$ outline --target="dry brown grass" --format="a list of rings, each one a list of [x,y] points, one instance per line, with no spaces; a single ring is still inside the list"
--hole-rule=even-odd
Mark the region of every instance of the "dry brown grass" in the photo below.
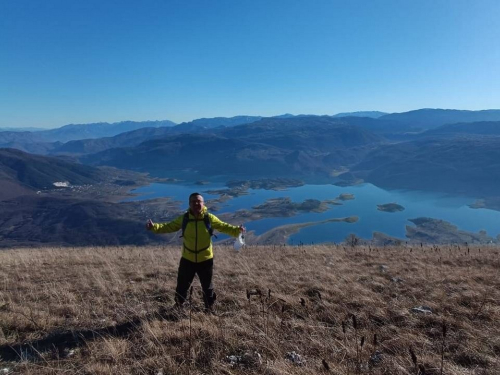
[[[500,250],[495,247],[459,247],[455,246],[382,248],[330,246],[284,247],[276,246],[249,247],[236,254],[228,247],[216,246],[215,275],[214,280],[218,294],[217,317],[200,312],[201,303],[199,282],[195,281],[192,316],[176,320],[171,311],[180,249],[176,247],[137,247],[9,250],[0,252],[0,354],[9,361],[0,362],[0,372],[35,374],[237,374],[246,373],[279,374],[315,374],[319,373],[352,374],[416,374],[424,368],[427,374],[440,374],[443,322],[447,328],[444,350],[444,374],[500,374]],[[424,305],[432,308],[433,314],[420,314],[409,312],[414,307]],[[291,351],[301,356],[302,365],[289,360]],[[251,295],[247,300],[247,291],[260,290],[262,295]],[[240,362],[232,365],[227,358],[233,355]],[[411,360],[410,346],[415,353],[417,365]],[[356,333],[353,327],[353,314],[357,324]],[[376,347],[373,338],[377,334]]]

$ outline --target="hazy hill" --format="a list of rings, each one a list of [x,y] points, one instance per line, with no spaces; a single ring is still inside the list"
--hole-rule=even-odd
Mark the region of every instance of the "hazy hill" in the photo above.
[[[31,132],[20,132],[14,131],[4,132],[0,132],[0,147],[9,147],[27,150],[32,143],[63,142],[67,142],[73,140],[94,138],[107,137],[113,136],[125,132],[147,127],[168,127],[176,124],[167,120],[161,121],[148,121],[138,122],[128,121],[112,123],[73,124],[54,129]]]
[[[78,164],[52,157],[46,157],[37,155],[33,155],[14,149],[0,149],[0,173],[1,179],[0,200],[14,195],[18,195],[16,189],[19,187],[24,190],[35,190],[54,187],[53,183],[66,181],[76,185],[97,183],[103,179],[103,173],[99,169],[89,166]]]
[[[393,120],[424,129],[431,129],[442,125],[455,123],[468,122],[493,121],[500,121],[500,110],[488,110],[472,111],[464,110],[442,109],[420,109],[412,111],[400,113],[395,113],[382,116],[378,119],[385,120]]]
[[[355,112],[349,112],[339,113],[331,117],[363,117],[374,118],[378,118],[382,116],[387,115],[387,113],[378,111],[357,111]]]
[[[10,148],[23,149],[25,145],[30,145],[30,144],[46,142],[46,138],[41,134],[42,132],[16,131],[2,131],[0,134],[0,148]]]
[[[94,165],[107,165],[120,168],[151,172],[157,175],[164,175],[174,171],[178,172],[187,171],[200,173],[202,175],[239,174],[271,175],[277,170],[281,171],[280,176],[291,172],[291,168],[286,163],[285,158],[290,153],[278,148],[263,144],[255,144],[242,140],[225,138],[213,135],[202,135],[186,134],[144,142],[135,147],[112,149],[99,153],[82,157],[82,161]],[[308,164],[309,170],[314,169],[314,165]]]
[[[351,169],[351,172],[367,181],[386,188],[415,189],[469,194],[473,196],[488,195],[498,195],[500,187],[500,137],[478,137],[470,139],[430,139],[387,145],[367,154],[364,160]]]
[[[15,132],[31,132],[47,130],[46,128],[27,127],[20,128],[6,127],[0,127],[0,132],[10,131]]]
[[[8,142],[2,145],[1,148],[6,148],[17,149],[29,153],[37,154],[42,155],[46,155],[64,143],[58,142],[44,142],[34,139],[29,134],[26,138],[13,140],[12,142]]]
[[[43,135],[47,137],[49,141],[57,141],[66,142],[71,140],[82,139],[107,137],[116,135],[125,132],[148,127],[166,127],[175,126],[174,122],[167,120],[163,120],[161,121],[143,121],[141,122],[127,121],[112,123],[73,124],[64,126],[60,128],[48,130],[43,132]]]
[[[158,138],[177,133],[178,126],[173,127],[149,128],[143,128],[128,132],[122,133],[112,137],[106,137],[94,139],[87,139],[70,141],[53,148],[50,152],[52,154],[87,154],[100,152],[111,148],[135,146],[147,140]]]
[[[389,119],[362,117],[355,117],[344,117],[335,119],[338,121],[342,121],[344,124],[358,127],[382,136],[389,139],[403,139],[408,136],[420,131],[420,129],[410,124]]]
[[[481,122],[463,123],[444,125],[439,127],[435,129],[429,130],[421,134],[423,136],[438,136],[469,135],[500,136],[500,121],[483,121]]]
[[[187,126],[189,125],[202,128],[229,127],[250,123],[260,120],[263,117],[259,116],[236,116],[232,117],[224,117],[206,118],[202,118],[194,120],[193,121],[180,124],[180,125]]]
[[[327,152],[340,148],[346,148],[382,142],[383,138],[357,126],[353,126],[347,121],[339,120],[324,116],[315,116],[311,117],[297,117],[285,119],[273,118],[265,118],[257,122],[242,126],[221,130],[218,134],[227,138],[240,139],[244,139],[248,141],[262,143],[291,150],[297,150]]]

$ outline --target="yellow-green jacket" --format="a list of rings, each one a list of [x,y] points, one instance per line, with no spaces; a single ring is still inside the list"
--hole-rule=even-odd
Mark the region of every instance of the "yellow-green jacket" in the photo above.
[[[197,220],[189,211],[189,221],[186,227],[183,237],[183,248],[182,257],[192,262],[199,263],[213,258],[213,253],[211,237],[204,223],[204,216],[209,215],[212,228],[226,234],[235,237],[239,235],[240,231],[238,226],[231,225],[222,221],[212,214],[208,213],[206,206],[200,216]],[[184,214],[167,223],[154,223],[152,230],[155,233],[170,233],[178,231],[182,228]]]

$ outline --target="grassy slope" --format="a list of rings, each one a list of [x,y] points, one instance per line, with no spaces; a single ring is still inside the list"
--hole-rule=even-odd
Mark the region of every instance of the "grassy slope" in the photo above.
[[[499,248],[453,247],[345,248],[341,246],[287,247],[251,247],[235,254],[231,248],[218,246],[214,279],[218,293],[218,317],[200,313],[199,283],[195,281],[190,335],[190,318],[176,320],[170,311],[179,255],[179,247],[142,247],[8,250],[0,252],[0,355],[21,349],[15,345],[24,342],[23,360],[0,363],[0,367],[12,372],[32,374],[72,373],[93,374],[125,373],[146,374],[226,374],[253,373],[276,374],[308,374],[327,373],[322,360],[330,367],[329,373],[355,374],[359,362],[361,373],[383,374],[417,374],[409,353],[410,345],[427,374],[440,373],[442,322],[447,326],[444,367],[444,374],[492,374],[500,372],[500,313]],[[59,337],[60,348],[47,350],[38,339]],[[427,315],[410,313],[409,309],[421,305],[429,306],[435,313]],[[286,359],[286,354],[294,351],[306,361],[300,367]],[[246,290],[257,288],[270,297],[261,301],[257,295],[247,300]],[[241,356],[244,363],[231,366],[225,358],[230,355]],[[381,353],[381,363],[368,365],[370,355],[377,350]],[[365,337],[365,344],[357,356],[355,336],[358,343]],[[69,331],[75,333],[64,343],[60,334]],[[71,344],[77,337],[86,337],[76,346]],[[355,332],[351,313],[355,315],[358,327]],[[124,323],[124,330],[110,329]],[[377,334],[377,348],[373,344],[373,334]],[[38,348],[39,354],[28,348],[33,345]],[[346,328],[345,336],[342,329],[343,320]]]

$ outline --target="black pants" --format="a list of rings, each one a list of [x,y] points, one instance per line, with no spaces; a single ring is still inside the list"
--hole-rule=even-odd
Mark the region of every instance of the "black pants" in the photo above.
[[[200,263],[196,263],[189,261],[185,258],[181,258],[178,271],[177,283],[175,300],[177,304],[182,304],[186,301],[189,288],[196,274],[198,275],[202,288],[204,304],[206,308],[210,307],[214,304],[216,296],[214,292],[214,288],[212,283],[213,269],[213,258]]]

